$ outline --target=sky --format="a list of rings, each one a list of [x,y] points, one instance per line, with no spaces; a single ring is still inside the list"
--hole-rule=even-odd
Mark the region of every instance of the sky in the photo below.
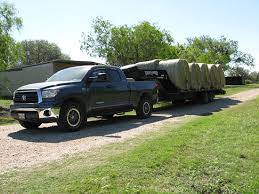
[[[105,19],[116,25],[133,25],[143,21],[148,21],[164,29],[170,31],[176,42],[185,43],[187,38],[203,35],[210,35],[211,37],[218,38],[223,35],[230,39],[238,41],[240,50],[251,54],[255,59],[255,70],[259,71],[259,0],[159,0],[154,1],[148,0],[58,0],[7,0],[15,5],[19,15],[23,20],[23,27],[21,31],[14,33],[15,39],[19,41],[26,39],[45,39],[58,45],[64,53],[69,54],[72,60],[93,60],[99,62],[103,62],[103,60],[88,56],[87,53],[80,51],[80,43],[82,32],[89,32],[94,18],[101,16]]]

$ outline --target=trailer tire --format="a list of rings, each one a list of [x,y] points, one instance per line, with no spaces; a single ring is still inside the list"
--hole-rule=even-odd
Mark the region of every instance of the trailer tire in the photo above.
[[[150,98],[146,97],[142,97],[140,100],[140,101],[137,108],[136,109],[136,113],[138,118],[143,119],[149,118],[151,115],[153,110],[153,106],[152,101]]]
[[[19,121],[20,125],[25,128],[28,129],[36,129],[43,123],[39,122],[35,122],[23,121]]]
[[[215,97],[215,94],[211,93],[209,93],[208,96],[208,102],[213,102]]]
[[[203,104],[208,104],[209,102],[209,97],[208,92],[202,92],[201,94],[200,92],[199,99],[200,103]]]
[[[80,129],[84,123],[85,125],[86,121],[84,112],[82,109],[79,103],[67,103],[69,104],[65,104],[61,107],[60,116],[57,123],[58,123],[58,127],[64,130],[71,132],[80,130]]]

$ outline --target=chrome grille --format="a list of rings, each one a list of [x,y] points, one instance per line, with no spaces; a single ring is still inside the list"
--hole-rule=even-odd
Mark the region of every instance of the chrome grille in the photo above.
[[[38,98],[37,91],[17,91],[15,94],[14,98],[14,102],[17,103],[36,103],[38,102]]]

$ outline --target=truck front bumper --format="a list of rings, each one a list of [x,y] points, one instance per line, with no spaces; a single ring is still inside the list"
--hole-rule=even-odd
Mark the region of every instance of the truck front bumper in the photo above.
[[[45,123],[51,122],[55,122],[58,120],[60,111],[60,107],[46,108],[38,108],[20,107],[13,107],[11,106],[10,110],[10,114],[14,119],[22,121],[40,122]]]

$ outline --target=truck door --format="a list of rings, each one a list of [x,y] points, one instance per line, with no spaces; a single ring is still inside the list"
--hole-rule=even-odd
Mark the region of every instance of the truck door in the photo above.
[[[108,102],[109,100],[109,105],[112,107],[121,109],[125,107],[129,106],[130,96],[130,88],[129,88],[127,80],[122,78],[119,71],[115,68],[109,68],[108,70],[107,68],[108,75],[111,82],[109,87],[113,90],[110,91]]]
[[[89,78],[91,78],[91,82],[89,85],[88,91],[89,95],[88,96],[88,100],[89,110],[93,111],[97,111],[99,109],[105,109],[109,107],[109,103],[110,93],[111,88],[109,88],[110,82],[109,78],[108,78],[106,69],[104,68],[99,68],[101,69],[96,69],[90,74]],[[107,77],[103,76],[103,79],[98,79],[98,75],[100,78],[100,75],[107,75],[105,76]]]

